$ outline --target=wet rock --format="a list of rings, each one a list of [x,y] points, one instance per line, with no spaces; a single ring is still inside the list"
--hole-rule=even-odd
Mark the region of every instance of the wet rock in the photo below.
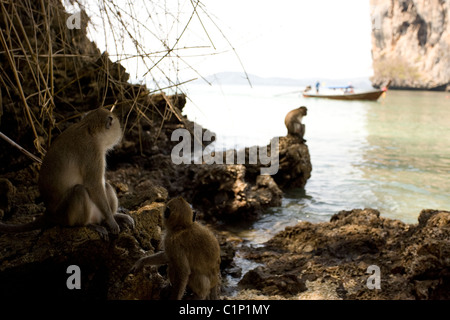
[[[306,184],[311,175],[312,166],[308,147],[301,138],[290,135],[284,137],[280,137],[279,142],[279,171],[274,175],[274,179],[281,189],[294,188],[303,188]]]
[[[246,173],[246,169],[244,165],[205,165],[203,166],[198,166],[198,170],[193,178],[192,184],[193,188],[192,204],[204,214],[205,219],[214,220],[232,221],[241,220],[253,220],[259,217],[265,208],[272,206],[281,204],[282,192],[278,187],[270,176],[258,176],[254,185],[246,181],[245,177]]]
[[[274,286],[261,280],[273,276],[285,274],[294,274],[301,279],[308,277],[310,285],[317,282],[324,283],[330,288],[334,288],[336,296],[342,299],[449,299],[450,277],[450,212],[435,210],[423,210],[420,215],[418,224],[412,225],[381,217],[379,211],[372,209],[356,209],[349,211],[342,211],[332,217],[329,222],[314,224],[302,221],[297,226],[287,228],[270,240],[262,248],[249,248],[245,257],[265,264],[255,272],[243,278],[247,281],[258,275],[259,283],[257,287],[251,287],[263,293]],[[380,270],[380,289],[370,289],[368,285],[369,278],[373,273],[368,271],[369,266],[377,266]],[[285,294],[286,297],[299,297],[295,294]]]
[[[266,272],[263,267],[258,267],[246,273],[239,283],[239,287],[246,289],[253,289],[260,290],[265,295],[273,296],[274,295],[290,296],[298,294],[306,290],[305,281],[300,278],[295,274],[290,273],[286,273],[274,275]]]
[[[249,148],[246,148],[246,161],[245,166],[247,169],[247,176],[250,181],[254,181],[257,176],[261,174],[261,168],[267,168],[271,166],[277,166],[278,170],[272,175],[272,177],[280,189],[285,190],[291,188],[302,188],[306,185],[307,181],[311,176],[312,166],[308,147],[300,137],[288,135],[284,137],[277,137],[274,139],[278,139],[278,156],[275,163],[261,164],[259,157],[257,163],[258,164],[250,164],[249,159]],[[271,156],[272,149],[272,145],[270,144],[266,146],[268,155]]]
[[[182,174],[190,179],[185,185],[184,192],[187,199],[192,199],[192,204],[201,211],[207,219],[235,222],[240,220],[245,221],[251,221],[257,219],[268,207],[281,206],[282,190],[294,187],[304,187],[311,175],[312,167],[308,148],[300,138],[292,136],[278,138],[278,157],[272,157],[272,142],[266,147],[269,163],[262,164],[259,157],[255,164],[251,164],[250,155],[256,148],[245,148],[245,162],[241,164],[212,164],[190,165]],[[223,158],[223,163],[227,163],[227,154],[238,155],[236,149],[224,153],[218,158]],[[263,168],[276,168],[273,175],[263,174]]]
[[[215,235],[219,242],[221,249],[221,269],[224,269],[230,266],[233,261],[235,254],[237,250],[237,246],[243,241],[239,238],[231,236],[228,232],[224,231],[215,230],[212,226],[208,226],[213,230]]]

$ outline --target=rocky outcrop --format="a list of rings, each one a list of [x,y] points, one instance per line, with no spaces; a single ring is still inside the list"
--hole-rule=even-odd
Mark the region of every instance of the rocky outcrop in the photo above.
[[[279,186],[284,190],[291,188],[304,188],[309,178],[311,177],[312,167],[308,146],[304,143],[302,139],[296,136],[288,135],[285,137],[280,137],[279,142],[279,171],[274,175],[274,179]]]
[[[282,192],[277,185],[269,175],[259,175],[254,183],[249,182],[246,178],[246,169],[244,165],[216,165],[199,166],[191,169],[196,171],[192,183],[192,192],[188,187],[186,191],[192,194],[192,203],[195,208],[199,209],[205,219],[212,221],[226,221],[230,222],[245,221],[249,221],[257,219],[266,208],[281,205]]]
[[[277,137],[274,139],[278,139],[278,157],[276,157],[276,164],[270,163],[271,167],[277,166],[277,171],[272,176],[274,180],[281,189],[284,190],[291,188],[304,188],[308,180],[311,176],[312,166],[308,147],[300,137],[291,135],[288,135],[283,137]],[[268,164],[261,164],[258,158],[258,164],[252,164],[246,163],[247,175],[250,180],[254,180],[257,175],[261,173],[261,168],[266,168],[270,166]],[[268,153],[270,154],[272,145],[271,144],[267,146]],[[247,159],[248,159],[248,148],[246,148]]]
[[[210,222],[227,221],[241,222],[255,220],[268,207],[281,205],[282,192],[275,179],[285,186],[290,181],[298,185],[304,185],[311,169],[307,146],[293,138],[280,138],[280,167],[277,174],[273,176],[260,174],[258,164],[253,166],[220,164],[206,165],[185,164],[176,165],[171,161],[169,133],[174,123],[168,121],[160,131],[160,142],[153,143],[151,148],[145,149],[144,154],[139,151],[139,139],[131,138],[138,132],[132,130],[108,157],[107,180],[116,190],[121,210],[130,214],[136,221],[136,230],[125,230],[117,237],[110,237],[110,241],[104,241],[92,230],[85,228],[67,228],[55,227],[47,230],[15,234],[0,234],[0,271],[0,297],[39,296],[46,299],[53,297],[91,299],[159,299],[163,288],[168,284],[152,267],[141,274],[133,275],[127,273],[130,267],[145,252],[152,253],[159,248],[161,236],[161,212],[167,199],[176,195],[184,195],[199,213],[199,217]],[[14,171],[3,174],[0,179],[0,213],[4,223],[24,223],[43,213],[45,209],[39,197],[37,185],[38,169],[33,165],[18,171]],[[69,276],[66,269],[71,265],[80,266],[82,291],[69,290],[65,284]],[[230,267],[236,250],[227,239],[221,237],[222,268]],[[148,128],[149,133],[143,136],[142,144],[149,144],[157,128]],[[298,285],[291,276],[293,283],[295,289]]]
[[[241,287],[265,295],[277,295],[289,298],[340,299],[450,299],[450,211],[424,210],[420,213],[418,224],[413,225],[381,217],[377,210],[369,209],[355,209],[350,211],[342,211],[332,217],[329,222],[313,224],[308,222],[302,222],[279,233],[262,247],[249,249],[245,257],[265,264],[243,276],[240,283]],[[375,279],[370,277],[375,275],[373,268],[379,268],[380,286],[377,290]],[[244,290],[242,296],[247,296]]]
[[[260,174],[262,168],[267,168],[267,164],[174,164],[170,154],[177,142],[170,141],[174,129],[183,128],[194,134],[194,124],[181,114],[187,98],[182,94],[168,96],[163,93],[153,94],[144,86],[127,83],[128,75],[119,63],[112,63],[106,54],[101,54],[95,45],[86,38],[85,26],[86,18],[83,13],[83,27],[79,30],[68,30],[64,24],[69,15],[58,0],[43,3],[27,2],[27,6],[16,6],[12,2],[4,5],[10,15],[0,22],[0,27],[7,36],[7,46],[0,53],[2,87],[0,94],[0,118],[2,131],[41,159],[52,141],[84,112],[102,106],[114,107],[122,123],[124,136],[120,144],[108,154],[106,179],[116,190],[121,211],[127,212],[135,219],[136,227],[106,241],[90,229],[56,227],[44,230],[17,234],[0,234],[0,297],[108,299],[158,299],[165,282],[153,267],[138,275],[127,274],[130,267],[145,252],[151,253],[159,249],[161,234],[161,213],[168,198],[183,195],[199,212],[199,217],[209,221],[246,221],[256,219],[267,207],[281,205],[282,188],[304,186],[312,170],[307,146],[296,138],[280,137],[279,142],[279,156],[274,164],[280,167],[274,176]],[[38,165],[4,141],[0,139],[0,162],[9,164],[0,168],[0,219],[6,223],[25,223],[46,211],[37,187]],[[73,264],[81,269],[81,290],[70,290],[65,283],[70,276],[67,270]],[[229,241],[222,240],[223,268],[231,264],[235,252]],[[34,22],[46,19],[49,26],[43,33]],[[21,46],[26,38],[30,38],[32,48],[40,48],[37,52],[29,52],[29,45]],[[60,56],[49,63],[49,47]],[[17,28],[14,32],[6,22],[9,16]],[[37,60],[26,64],[23,57]],[[42,79],[53,79],[47,84]],[[268,154],[273,152],[268,145]]]
[[[267,175],[261,174],[261,169],[269,165],[255,164],[208,164],[204,163],[196,164],[174,164],[171,158],[170,151],[173,144],[170,140],[170,124],[164,126],[158,141],[152,144],[154,129],[149,128],[148,134],[139,139],[136,132],[135,139],[125,138],[120,147],[112,153],[108,163],[110,170],[107,174],[110,181],[116,188],[119,195],[123,195],[120,202],[126,209],[132,209],[149,200],[146,192],[150,191],[147,185],[159,186],[166,190],[169,197],[181,195],[198,210],[198,217],[212,222],[221,221],[228,222],[253,221],[258,218],[267,208],[281,205],[283,190],[290,187],[304,187],[311,174],[312,167],[308,147],[296,137],[279,137],[279,156],[276,160],[277,173],[273,175]],[[145,145],[153,144],[151,148],[144,149],[143,154],[139,154],[139,143]],[[270,153],[270,144],[267,148]],[[138,194],[138,198],[133,195]]]
[[[134,230],[124,230],[116,237],[110,237],[109,242],[102,239],[97,232],[84,227],[78,228],[70,228],[54,227],[46,230],[17,234],[0,234],[0,245],[2,249],[0,253],[0,297],[10,299],[77,299],[159,299],[162,288],[168,284],[155,270],[146,270],[142,273],[134,275],[128,273],[135,261],[141,257],[145,251],[151,253],[158,249],[161,241],[161,214],[164,204],[155,202],[129,213],[135,220],[136,226]],[[79,268],[80,273],[80,289],[74,289],[67,285],[73,272],[69,266],[75,266]]]
[[[399,1],[381,0],[371,0],[372,36],[372,51],[374,75],[372,79],[374,86],[381,86],[392,79],[391,88],[450,90],[450,77],[450,0],[403,0]]]
[[[192,199],[192,204],[204,214],[204,218],[209,220],[234,222],[239,221],[251,221],[257,219],[267,208],[281,205],[283,190],[294,187],[303,188],[311,175],[312,167],[308,148],[300,138],[292,136],[276,137],[278,144],[274,158],[271,148],[276,146],[271,144],[260,148],[266,150],[271,159],[270,163],[262,164],[258,157],[256,164],[251,164],[249,158],[250,148],[245,148],[245,164],[214,164],[188,165],[182,176],[189,177],[191,183],[186,183],[184,193],[188,199]],[[273,175],[262,174],[264,169],[273,168]],[[233,154],[237,154],[237,150],[233,150]]]

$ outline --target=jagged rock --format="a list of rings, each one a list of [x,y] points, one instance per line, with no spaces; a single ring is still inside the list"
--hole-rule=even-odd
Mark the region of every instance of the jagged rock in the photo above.
[[[242,239],[230,236],[226,231],[221,231],[215,230],[215,235],[219,242],[221,249],[221,270],[232,268],[233,261],[236,253],[237,247],[241,242],[242,244]]]
[[[275,205],[280,205],[282,193],[281,191],[270,176],[258,177],[255,185],[250,184],[245,178],[246,169],[244,165],[219,165],[218,164],[197,166],[198,170],[195,175],[192,182],[193,197],[192,198],[192,204],[204,214],[206,219],[231,221],[242,220],[253,220],[261,214],[265,208]]]
[[[281,189],[293,188],[302,188],[306,185],[307,181],[311,176],[312,166],[308,146],[298,137],[290,135],[284,137],[280,137],[279,142],[279,171],[274,175],[274,179]]]
[[[155,185],[149,174],[137,167],[133,166],[121,167],[115,171],[106,173],[110,183],[116,190],[120,205],[128,210],[132,210],[154,202],[165,202],[168,198],[168,191],[164,188],[158,185]]]
[[[274,180],[281,189],[298,188],[303,188],[306,184],[311,175],[312,167],[308,146],[304,143],[302,139],[296,136],[290,135],[283,137],[277,137],[274,139],[278,139],[278,151],[279,155],[276,164],[263,165],[259,160],[257,164],[251,164],[247,162],[244,164],[247,169],[247,175],[250,181],[254,180],[261,172],[261,168],[265,168],[276,165],[279,169],[272,176]],[[266,147],[270,156],[271,153],[271,143]],[[246,159],[249,160],[249,148],[246,148]]]
[[[261,164],[260,158],[255,164],[250,163],[250,148],[245,148],[245,164],[232,164],[192,165],[182,174],[191,180],[191,188],[189,183],[185,184],[188,195],[187,199],[192,199],[192,204],[204,214],[206,219],[230,221],[245,220],[256,220],[267,207],[281,206],[282,189],[296,187],[303,188],[310,177],[312,169],[308,147],[299,137],[289,135],[285,137],[279,137],[278,152],[275,163]],[[262,168],[277,167],[274,175],[261,174]],[[272,144],[266,146],[268,155],[272,162]],[[223,156],[224,163],[226,163],[226,154],[224,151]],[[234,155],[238,154],[236,150],[232,150]]]
[[[129,276],[128,272],[136,260],[143,256],[143,249],[153,251],[158,249],[161,237],[160,232],[161,216],[163,204],[156,203],[130,213],[135,220],[137,227],[133,230],[124,230],[116,237],[110,236],[110,241],[105,241],[94,231],[85,227],[75,228],[54,227],[46,230],[15,234],[6,234],[0,235],[0,245],[2,249],[0,253],[0,297],[5,298],[56,299],[67,298],[92,299],[153,299],[157,298],[164,282],[156,272]],[[67,268],[72,265],[79,266],[81,273],[81,289],[69,289],[66,283],[71,274],[67,272]]]
[[[239,283],[239,287],[246,289],[256,289],[261,291],[265,295],[271,296],[275,295],[290,296],[295,295],[306,290],[305,280],[300,278],[295,274],[291,273],[286,273],[274,275],[266,272],[263,267],[258,267],[246,273]]]
[[[161,237],[160,214],[166,199],[183,194],[208,219],[253,220],[267,207],[280,205],[282,193],[278,185],[289,186],[304,186],[308,177],[309,152],[303,143],[279,143],[290,149],[281,152],[280,176],[260,176],[260,168],[242,165],[183,165],[177,166],[171,160],[171,149],[179,142],[171,140],[171,133],[177,128],[186,128],[192,133],[194,124],[180,115],[187,98],[182,94],[167,96],[163,94],[152,95],[144,86],[127,83],[128,75],[124,67],[111,61],[106,53],[102,54],[86,35],[87,16],[81,12],[82,27],[78,31],[66,28],[65,22],[69,16],[60,0],[50,0],[43,4],[29,1],[23,6],[5,3],[6,13],[18,12],[13,18],[13,23],[20,21],[24,29],[15,26],[19,33],[14,33],[6,18],[0,21],[0,26],[6,33],[11,52],[34,59],[31,64],[22,62],[16,55],[10,62],[5,54],[0,54],[1,75],[6,85],[2,87],[0,117],[2,132],[36,155],[42,157],[49,144],[82,113],[97,107],[116,105],[114,112],[119,116],[125,132],[120,145],[108,154],[106,177],[118,194],[120,209],[132,215],[137,223],[134,231],[125,230],[118,236],[105,241],[90,229],[54,227],[43,231],[0,235],[0,297],[52,298],[137,299],[158,298],[164,281],[152,268],[140,275],[128,275],[127,271],[144,251],[152,252],[158,249]],[[45,211],[37,186],[39,167],[5,141],[0,140],[0,162],[9,164],[0,169],[3,190],[0,211],[1,220],[8,223],[25,223]],[[74,264],[81,268],[81,290],[67,290],[67,267]],[[14,79],[14,70],[20,75],[20,84],[28,104],[31,120],[24,116],[25,108]],[[225,249],[222,255],[230,265],[235,249],[222,243]],[[36,21],[44,21],[43,13],[48,21],[48,33],[37,29]],[[28,46],[20,46],[25,36],[37,51],[29,52]],[[49,46],[58,56],[49,67]],[[52,81],[43,81],[37,74],[38,69],[43,72],[43,77]]]
[[[263,292],[274,285],[261,280],[283,274],[295,274],[301,279],[307,279],[311,282],[320,282],[335,290],[335,296],[344,299],[450,299],[450,277],[450,211],[424,210],[420,213],[418,224],[412,225],[381,217],[377,210],[369,209],[356,209],[349,211],[342,211],[332,217],[330,222],[318,223],[300,222],[297,226],[287,228],[270,240],[262,248],[251,248],[245,255],[245,257],[265,264],[255,272],[259,277],[257,289]],[[376,265],[380,268],[381,289],[370,289],[367,284],[371,273],[367,273],[368,267]],[[243,277],[256,277],[254,273]],[[297,296],[285,292],[284,296]]]

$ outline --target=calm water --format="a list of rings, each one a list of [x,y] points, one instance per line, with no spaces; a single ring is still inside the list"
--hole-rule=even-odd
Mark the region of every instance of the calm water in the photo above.
[[[305,138],[310,151],[313,170],[305,188],[290,190],[285,193],[281,207],[273,208],[257,222],[243,230],[236,230],[240,236],[254,243],[264,242],[279,231],[302,220],[315,222],[326,221],[337,211],[368,207],[378,209],[384,217],[395,218],[410,223],[416,223],[420,211],[425,208],[450,210],[450,94],[440,92],[390,91],[376,102],[340,101],[321,99],[306,99],[300,96],[299,88],[283,87],[256,87],[191,85],[187,91],[190,99],[185,108],[186,115],[217,134],[217,142],[230,147],[238,147],[255,145],[267,145],[272,137],[286,135],[284,117],[289,110],[305,104],[309,113],[304,119],[306,130]]]

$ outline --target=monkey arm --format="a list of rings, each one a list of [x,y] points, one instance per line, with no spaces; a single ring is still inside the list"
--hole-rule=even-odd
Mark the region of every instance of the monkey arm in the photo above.
[[[114,234],[118,234],[120,230],[118,223],[114,219],[112,210],[108,201],[105,189],[105,187],[101,185],[97,185],[92,187],[87,186],[88,191],[89,193],[90,199],[100,211],[104,218],[106,223],[110,230]]]
[[[112,216],[113,212],[112,211],[108,201],[107,198],[105,187],[106,186],[99,183],[97,183],[92,185],[88,184],[85,185],[88,191],[91,201],[94,203],[104,216],[107,219],[110,215],[112,219]]]
[[[189,277],[191,273],[190,265],[186,255],[177,256],[176,259],[171,259],[169,263],[168,273],[170,282],[172,286],[172,290],[171,297],[172,300],[181,300],[184,294],[187,285],[189,281]]]
[[[150,265],[160,265],[167,264],[169,261],[167,256],[164,251],[162,251],[155,254],[139,259],[133,266],[130,271],[130,273],[137,273],[141,271],[145,266]]]
[[[113,234],[118,234],[120,230],[119,226],[115,220],[113,216],[114,212],[113,213],[108,199],[105,180],[105,176],[104,167],[104,161],[100,161],[97,165],[92,165],[87,168],[83,175],[83,181],[84,185],[88,191],[90,199],[95,205],[101,213],[105,220],[105,222]],[[102,158],[98,154],[95,158]]]

